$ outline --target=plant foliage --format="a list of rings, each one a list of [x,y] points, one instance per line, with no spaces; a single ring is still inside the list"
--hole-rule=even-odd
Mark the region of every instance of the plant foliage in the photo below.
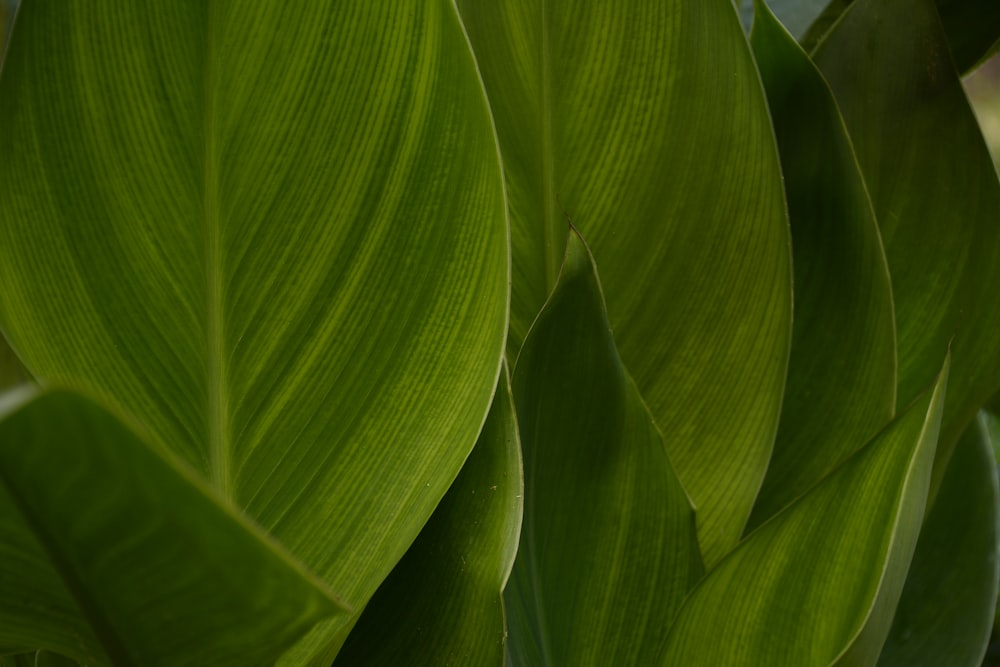
[[[1000,13],[982,0],[731,1],[727,0],[309,2],[23,0],[0,54],[0,465],[0,665],[841,665],[980,664],[993,623],[998,583],[998,482],[987,416],[1000,390],[1000,183],[959,80],[1000,45]]]

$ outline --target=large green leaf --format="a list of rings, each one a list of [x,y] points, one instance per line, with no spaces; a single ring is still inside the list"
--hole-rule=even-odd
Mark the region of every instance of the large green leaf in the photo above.
[[[555,281],[565,241],[565,212],[587,237],[601,270],[619,351],[662,433],[679,476],[698,507],[699,536],[707,563],[715,562],[738,541],[765,471],[777,425],[788,353],[791,297],[788,229],[775,144],[757,71],[730,0],[679,2],[638,0],[610,3],[479,1],[458,2],[483,76],[497,127],[508,185],[514,272],[509,352],[515,351]]]
[[[662,439],[616,352],[593,260],[581,237],[572,232],[557,286],[525,340],[514,373],[513,386],[524,451],[525,495],[523,531],[508,596],[518,598],[510,603],[511,625],[511,652],[516,664],[577,665],[646,664],[661,651],[663,631],[702,569],[690,503],[672,469]]]
[[[935,5],[943,25],[952,60],[960,72],[967,72],[974,68],[1000,47],[1000,4],[992,0],[936,0]],[[805,32],[796,32],[806,50],[813,50],[845,13],[854,0],[830,0],[825,9],[816,16],[814,23]],[[883,24],[883,30],[896,30],[894,23]],[[813,3],[815,0],[796,0],[796,2]]]
[[[660,665],[787,665],[874,664],[886,636],[917,539],[925,507],[948,374],[947,363],[932,393],[928,391],[871,442],[800,499],[757,529],[707,576],[690,595],[668,635],[668,649]]]
[[[784,401],[773,455],[750,522],[753,528],[807,489],[869,439],[892,418],[895,407],[896,358],[893,304],[889,273],[871,204],[842,119],[831,93],[815,66],[760,0],[751,40],[769,102],[783,167],[791,223],[795,290],[792,348]]]
[[[94,402],[62,389],[40,393],[28,389],[5,395],[0,432],[0,485],[11,504],[3,506],[4,544],[26,532],[39,544],[42,559],[51,564],[50,580],[4,577],[0,582],[0,646],[28,642],[35,648],[51,649],[88,664],[149,665],[207,664],[220,665],[270,664],[319,620],[338,611],[338,604],[323,585],[239,515],[211,495],[186,469],[155,452],[142,438]],[[84,628],[65,612],[74,604],[87,623]],[[43,575],[41,566],[15,574]],[[11,509],[21,518],[21,526],[14,524]],[[4,569],[18,565],[5,559]]]
[[[108,0],[97,5],[38,0],[22,7],[0,84],[0,322],[15,349],[35,376],[81,383],[140,418],[160,444],[175,452],[359,609],[407,548],[456,475],[479,434],[500,369],[507,307],[508,259],[501,172],[484,93],[454,6],[449,0],[355,3]]]
[[[337,665],[407,665],[418,655],[420,663],[431,665],[466,665],[503,667],[506,643],[506,624],[502,596],[516,552],[521,524],[523,497],[521,454],[506,368],[500,380],[489,417],[478,441],[463,469],[408,552],[374,595],[339,654]]]
[[[896,310],[899,375],[898,405],[905,405],[933,378],[939,361],[950,344],[953,354],[953,377],[944,416],[934,484],[936,488],[955,442],[982,403],[1000,389],[1000,346],[996,346],[996,332],[1000,327],[1000,237],[1000,182],[949,56],[945,37],[932,0],[857,0],[845,14],[814,56],[833,89],[848,126],[874,205],[889,264]]]
[[[982,662],[991,631],[996,604],[1000,561],[998,557],[998,506],[1000,502],[996,464],[984,422],[978,418],[964,433],[949,464],[939,492],[925,520],[892,628],[879,660],[879,665],[904,667],[917,664],[978,667]]]

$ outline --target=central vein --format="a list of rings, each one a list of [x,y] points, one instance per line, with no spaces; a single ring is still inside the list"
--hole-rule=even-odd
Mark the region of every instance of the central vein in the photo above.
[[[554,287],[562,262],[563,247],[568,231],[559,214],[559,204],[555,185],[554,144],[552,125],[551,64],[546,8],[546,2],[540,2],[541,10],[540,63],[541,162],[544,259],[547,293]]]
[[[203,193],[205,240],[206,334],[207,338],[207,419],[209,474],[212,484],[224,497],[231,498],[230,449],[228,422],[228,395],[226,377],[224,340],[222,255],[218,193],[219,183],[215,120],[217,116],[215,93],[216,66],[214,48],[213,2],[209,7],[207,63],[205,75],[203,137],[205,153]]]

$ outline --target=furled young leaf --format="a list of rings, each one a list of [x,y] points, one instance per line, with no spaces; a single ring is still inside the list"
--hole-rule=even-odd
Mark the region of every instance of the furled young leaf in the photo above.
[[[963,434],[950,461],[937,497],[925,520],[892,627],[878,664],[884,667],[908,667],[914,665],[940,665],[977,667],[982,664],[991,629],[996,604],[1000,561],[998,557],[998,507],[1000,503],[996,464],[984,422],[977,418]]]
[[[960,72],[967,72],[974,68],[1000,47],[1000,4],[992,0],[936,0],[935,4],[945,32],[952,60]],[[803,33],[794,33],[800,36],[804,49],[813,50],[845,13],[854,0],[830,0],[824,10],[817,15],[813,24]],[[879,32],[898,29],[896,24],[885,23]],[[795,0],[802,2],[812,2],[812,0]]]
[[[731,1],[669,2],[646,0],[583,3],[536,0],[532,2],[460,0],[459,4],[489,96],[499,136],[509,194],[514,274],[509,351],[515,351],[554,283],[565,243],[565,211],[589,241],[602,272],[618,348],[664,437],[677,472],[698,508],[699,538],[708,564],[716,561],[737,542],[766,469],[777,424],[788,353],[791,295],[788,229],[777,154],[759,78]]]
[[[749,525],[755,527],[802,493],[864,443],[892,418],[895,407],[896,359],[892,293],[887,265],[872,207],[842,119],[830,91],[813,64],[763,2],[759,0],[751,40],[769,102],[781,156],[791,223],[794,273],[794,320],[791,357],[780,423],[770,464]]]
[[[208,493],[186,470],[155,452],[140,436],[94,402],[66,390],[37,391],[26,389],[5,395],[0,432],[0,485],[22,522],[20,530],[33,536],[66,590],[51,601],[46,594],[56,589],[55,582],[26,579],[40,570],[28,570],[20,580],[5,577],[0,595],[0,646],[33,640],[36,648],[52,649],[89,664],[144,665],[210,664],[217,665],[270,664],[320,619],[344,610],[323,585],[238,514]],[[65,608],[69,594],[89,627],[83,632],[50,610]],[[10,530],[18,531],[10,516],[3,516]],[[78,644],[72,652],[65,649],[75,640]],[[12,563],[4,561],[7,574]]]
[[[508,252],[499,158],[483,91],[456,10],[450,1],[333,3],[109,0],[96,5],[37,0],[23,5],[0,84],[0,325],[35,376],[83,384],[138,417],[155,436],[312,568],[359,611],[415,537],[472,449],[488,409],[502,357],[507,302]]]
[[[513,386],[524,451],[525,496],[523,532],[508,595],[520,598],[507,606],[512,617],[510,643],[515,664],[576,665],[647,664],[661,650],[664,631],[688,589],[702,572],[691,505],[673,471],[661,437],[616,352],[595,267],[583,240],[573,231],[570,236],[563,268],[555,289],[526,338],[514,373]]]
[[[698,585],[688,598],[669,634],[667,650],[659,665],[747,665],[873,665],[888,632],[921,525],[933,461],[948,374],[947,362],[932,392],[926,392],[876,438],[796,502],[757,529]]]
[[[521,454],[506,368],[501,376],[491,411],[476,445],[457,478],[412,546],[370,601],[337,658],[337,665],[407,665],[419,655],[419,662],[430,665],[466,665],[503,667],[505,654],[506,626],[502,595],[516,553],[521,524],[523,497]]]
[[[949,344],[953,353],[953,380],[949,389],[932,489],[936,487],[956,441],[981,404],[1000,388],[1000,347],[995,342],[1000,323],[1000,224],[1000,182],[951,60],[933,1],[857,0],[818,49],[814,58],[833,88],[848,127],[874,205],[888,259],[896,309],[899,374],[898,405],[906,405],[932,377]]]

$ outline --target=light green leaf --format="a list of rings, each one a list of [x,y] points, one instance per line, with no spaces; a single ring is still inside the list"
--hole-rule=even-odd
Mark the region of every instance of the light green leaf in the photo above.
[[[779,161],[759,77],[730,0],[687,2],[636,0],[612,3],[532,2],[458,2],[485,82],[499,136],[509,195],[514,273],[509,354],[516,350],[555,281],[565,240],[566,213],[589,241],[602,271],[617,346],[664,437],[677,472],[698,508],[699,536],[707,563],[714,563],[738,541],[766,468],[776,430],[787,361],[791,322],[790,253]]]
[[[768,97],[782,161],[791,223],[794,273],[794,324],[787,384],[774,452],[749,525],[752,529],[801,494],[866,442],[892,418],[895,409],[896,367],[892,293],[888,269],[872,207],[842,119],[830,91],[813,64],[763,2],[759,2],[751,40]]]
[[[932,393],[927,392],[872,441],[800,499],[760,527],[712,571],[690,595],[669,633],[667,650],[659,665],[787,665],[874,664],[886,636],[920,529],[929,484],[948,374],[947,361]]]
[[[245,511],[359,611],[415,537],[472,449],[488,409],[502,357],[507,304],[508,250],[500,166],[485,97],[456,10],[450,1],[329,3],[109,0],[97,6],[41,0],[23,6],[0,85],[0,323],[33,375],[81,383],[140,418],[155,438],[203,475],[218,493]],[[333,627],[314,643],[325,647]]]
[[[65,389],[40,393],[27,389],[4,396],[4,417],[0,424],[0,483],[23,522],[22,529],[35,538],[89,626],[86,632],[63,626],[60,615],[47,613],[50,601],[44,594],[55,586],[51,581],[6,581],[0,594],[0,645],[34,639],[38,648],[52,649],[85,663],[155,665],[202,664],[225,665],[270,664],[320,619],[344,610],[325,587],[253,526],[213,496],[188,471],[156,453],[142,438],[97,404]],[[66,606],[66,593],[53,599],[57,608]],[[79,642],[72,652],[65,650],[72,637]],[[44,628],[50,638],[31,636]]]
[[[570,236],[562,272],[550,298],[526,338],[514,373],[513,386],[524,451],[525,488],[524,525],[508,595],[522,598],[508,604],[509,614],[527,616],[511,621],[511,654],[516,664],[575,665],[644,665],[661,650],[664,631],[688,589],[702,572],[690,503],[673,471],[661,437],[616,352],[595,267],[583,240],[573,231]]]
[[[834,91],[848,127],[874,205],[888,259],[896,309],[899,374],[898,405],[906,405],[933,377],[940,359],[950,346],[953,356],[953,381],[949,389],[932,489],[936,488],[957,438],[983,402],[1000,388],[1000,348],[996,344],[996,332],[1000,326],[1000,237],[1000,182],[949,56],[945,37],[932,1],[857,0],[818,49],[815,59]]]
[[[925,520],[890,634],[879,660],[880,666],[940,665],[977,667],[982,664],[992,627],[997,595],[1000,560],[998,552],[998,507],[1000,503],[996,464],[982,418],[973,422],[960,439],[946,471],[940,490]]]
[[[492,409],[478,441],[461,472],[410,549],[374,595],[340,653],[336,665],[407,665],[419,657],[419,662],[430,665],[504,665],[506,626],[502,595],[516,553],[521,524],[523,489],[520,447],[506,368],[501,376]]]

